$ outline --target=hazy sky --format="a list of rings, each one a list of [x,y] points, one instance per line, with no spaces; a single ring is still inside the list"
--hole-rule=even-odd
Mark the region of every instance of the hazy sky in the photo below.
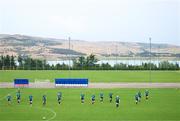
[[[77,39],[93,41],[121,41],[144,42],[148,42],[148,38],[152,36],[152,41],[156,43],[162,42],[163,43],[180,44],[180,0],[0,0],[0,33],[5,34],[22,34],[39,36],[46,37],[52,37],[66,39],[69,35],[73,39]]]

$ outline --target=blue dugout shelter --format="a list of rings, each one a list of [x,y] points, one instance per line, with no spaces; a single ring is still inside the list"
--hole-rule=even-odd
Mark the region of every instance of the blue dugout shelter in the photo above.
[[[86,78],[56,78],[55,81],[55,86],[63,86],[68,87],[66,86],[71,87],[87,87],[88,85],[88,79]]]

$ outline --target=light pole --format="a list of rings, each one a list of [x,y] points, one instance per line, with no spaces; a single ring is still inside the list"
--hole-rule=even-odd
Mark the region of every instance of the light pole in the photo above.
[[[149,53],[150,60],[149,65],[150,63],[149,68],[149,82],[151,83],[152,82],[151,77],[151,36],[149,39],[149,50],[150,48]]]
[[[71,60],[70,55],[70,46],[71,38],[70,37],[68,38],[69,42],[69,59],[68,57],[69,61],[69,67],[68,65],[69,69],[69,79],[71,75],[70,74],[70,58]]]
[[[114,44],[116,44],[115,47],[115,53],[116,55],[115,54],[116,57],[115,59],[116,71],[118,67],[117,63],[117,61],[118,51],[117,53],[118,49],[117,43]]]

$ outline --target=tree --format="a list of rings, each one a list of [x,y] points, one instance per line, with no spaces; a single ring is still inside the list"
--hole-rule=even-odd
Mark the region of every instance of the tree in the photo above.
[[[83,68],[84,65],[85,67],[86,61],[86,60],[84,56],[80,56],[78,60],[79,64],[79,66]]]
[[[22,69],[23,67],[23,60],[22,56],[19,55],[17,60],[19,64],[19,67],[17,67]]]
[[[102,63],[101,65],[101,69],[104,70],[110,70],[112,68],[110,64],[108,63]]]
[[[7,54],[4,60],[4,64],[6,69],[9,69],[10,65],[10,56],[8,55]]]
[[[86,61],[86,65],[88,69],[94,69],[92,68],[96,66],[95,65],[98,61],[98,59],[94,56],[96,55],[90,54],[91,55],[87,56]]]
[[[4,70],[3,69],[3,63],[4,59],[3,55],[1,55],[0,60],[0,69]]]

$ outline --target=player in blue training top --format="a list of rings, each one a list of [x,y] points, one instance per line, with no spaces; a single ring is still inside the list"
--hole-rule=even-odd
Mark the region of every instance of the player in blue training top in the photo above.
[[[19,90],[16,94],[18,104],[19,102],[20,104],[21,96],[20,91]]]
[[[85,98],[85,94],[81,93],[80,97],[81,99],[81,103],[84,103]]]
[[[12,98],[10,94],[8,94],[7,99],[9,106],[11,104],[11,100]]]
[[[149,97],[149,91],[147,90],[145,90],[145,95],[147,101]]]
[[[138,94],[136,94],[135,97],[135,103],[138,104],[138,100],[139,100]]]
[[[139,90],[138,95],[138,100],[140,103],[141,99],[141,92]]]
[[[118,96],[116,96],[116,107],[119,107],[120,99],[120,97]]]
[[[62,93],[60,92],[58,92],[57,97],[58,102],[60,105],[62,98]]]
[[[46,95],[43,95],[42,100],[43,100],[43,104],[45,107],[46,103],[46,99],[47,101]]]
[[[32,107],[33,100],[33,96],[31,95],[29,95],[29,103]]]
[[[109,93],[110,103],[112,102],[113,94],[114,93]]]
[[[92,98],[92,104],[96,103],[95,102],[95,95],[92,95],[91,100]]]
[[[103,102],[104,95],[102,94],[104,93],[100,93],[100,102]]]

